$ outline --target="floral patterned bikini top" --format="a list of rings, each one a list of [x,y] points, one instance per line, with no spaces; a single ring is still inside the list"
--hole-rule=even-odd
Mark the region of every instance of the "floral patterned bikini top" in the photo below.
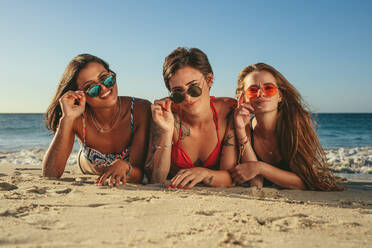
[[[133,136],[133,130],[134,124],[133,111],[135,98],[133,97],[132,96],[131,103],[130,123],[131,127],[131,136],[130,141],[128,147],[124,149],[121,153],[116,153],[104,154],[97,150],[86,145],[86,128],[84,115],[82,116],[83,126],[83,144],[80,143],[80,148],[81,146],[82,153],[87,160],[93,165],[99,167],[109,167],[114,160],[118,159],[125,160],[129,160],[129,151]]]

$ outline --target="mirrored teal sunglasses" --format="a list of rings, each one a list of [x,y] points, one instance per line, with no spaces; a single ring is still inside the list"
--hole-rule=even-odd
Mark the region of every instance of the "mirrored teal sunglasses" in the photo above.
[[[113,74],[109,76],[101,83],[92,84],[85,92],[89,97],[95,97],[99,96],[102,86],[100,85],[104,85],[106,88],[110,88],[114,86],[116,82],[116,76],[114,72]]]

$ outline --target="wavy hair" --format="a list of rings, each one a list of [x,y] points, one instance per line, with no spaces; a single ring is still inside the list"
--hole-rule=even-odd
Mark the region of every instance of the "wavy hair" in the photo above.
[[[312,118],[311,113],[306,107],[300,94],[295,88],[281,73],[271,66],[264,63],[258,63],[253,65],[248,66],[241,71],[238,77],[236,93],[236,99],[240,96],[244,88],[244,80],[248,74],[254,71],[266,71],[272,74],[276,79],[279,90],[282,95],[282,99],[278,106],[278,110],[277,123],[275,132],[278,143],[278,148],[283,160],[288,164],[292,171],[300,177],[308,189],[315,190],[342,190],[343,186],[336,184],[336,179],[332,172],[328,168],[325,154],[314,129],[317,125],[316,121]]]
[[[59,121],[62,115],[62,112],[59,100],[68,90],[75,91],[78,89],[76,80],[78,75],[82,69],[86,67],[88,63],[94,62],[102,64],[107,71],[110,71],[108,63],[101,59],[93,55],[87,54],[80,54],[72,59],[67,66],[60,80],[58,85],[57,90],[44,116],[44,122],[47,128],[48,129],[55,133],[58,127]]]
[[[183,47],[178,47],[168,55],[165,59],[163,66],[163,78],[166,86],[169,91],[170,89],[169,82],[171,78],[178,70],[183,68],[189,66],[200,71],[203,75],[206,80],[209,73],[213,75],[213,71],[208,59],[207,55],[198,48],[193,48],[187,49]]]

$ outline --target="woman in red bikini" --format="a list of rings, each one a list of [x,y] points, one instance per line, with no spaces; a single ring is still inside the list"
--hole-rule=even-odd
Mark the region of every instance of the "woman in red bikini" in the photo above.
[[[240,147],[241,163],[231,170],[234,182],[241,184],[247,182],[252,186],[262,187],[274,184],[285,188],[298,189],[327,190],[339,190],[343,188],[336,184],[335,178],[328,168],[326,162],[326,158],[313,127],[314,120],[304,106],[300,94],[285,78],[282,74],[272,67],[263,63],[247,66],[239,75],[236,95],[239,103],[234,114],[236,136]]]
[[[121,183],[124,184],[129,180],[133,182],[142,182],[143,166],[151,116],[150,109],[150,102],[132,97],[119,97],[116,81],[116,75],[105,61],[95,56],[88,54],[81,54],[72,59],[68,65],[61,79],[56,93],[45,115],[45,121],[48,129],[52,130],[55,135],[47,151],[42,163],[43,175],[47,177],[54,177],[58,178],[62,176],[76,136],[81,146],[77,162],[83,174],[93,174],[100,175],[96,183],[103,186],[107,179],[110,186],[117,186]]]
[[[171,181],[170,187],[183,188],[191,188],[198,183],[203,183],[210,186],[223,187],[232,186],[232,181],[228,171],[236,165],[236,156],[235,142],[232,118],[228,118],[235,100],[227,98],[216,98],[210,97],[210,89],[213,83],[213,72],[206,55],[200,50],[196,48],[187,49],[179,47],[166,57],[163,67],[163,77],[167,88],[170,92],[170,97],[155,101],[151,107],[153,119],[151,130],[149,153],[145,167],[149,173],[152,183],[163,183],[168,177]]]

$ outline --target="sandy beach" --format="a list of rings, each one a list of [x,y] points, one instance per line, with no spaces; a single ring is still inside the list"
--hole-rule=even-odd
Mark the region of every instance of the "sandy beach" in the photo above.
[[[62,178],[58,180],[42,179],[40,166],[22,166],[11,164],[1,164],[0,169],[0,246],[9,247],[151,247],[336,247],[370,247],[372,242],[372,181],[364,180],[347,181],[347,189],[342,192],[324,192],[289,190],[281,190],[273,188],[262,189],[239,187],[224,189],[197,187],[191,190],[166,189],[163,185],[145,185],[129,184],[125,187],[111,188],[107,186],[99,187],[93,183],[97,176],[80,175],[74,166],[68,166]]]

